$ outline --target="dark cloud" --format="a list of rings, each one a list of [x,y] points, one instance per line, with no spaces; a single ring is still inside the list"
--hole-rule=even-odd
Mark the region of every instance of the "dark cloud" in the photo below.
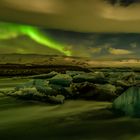
[[[136,3],[140,2],[140,0],[105,0],[108,2],[113,5],[127,6],[129,6]]]
[[[30,24],[42,26],[53,29],[58,29],[85,32],[131,32],[135,33],[136,32],[140,33],[140,15],[139,17],[140,9],[140,4],[138,0],[119,0],[115,1],[109,0],[111,2],[109,2],[105,0],[24,0],[24,2],[19,0],[1,0],[0,3],[0,20],[17,22]],[[120,5],[126,5],[125,7]],[[113,4],[108,4],[111,3]],[[118,3],[120,4],[115,4]]]
[[[52,36],[59,41],[65,43],[63,44],[68,44],[70,45],[74,55],[80,54],[81,52],[81,56],[89,56],[95,58],[111,58],[112,56],[112,59],[121,58],[128,58],[135,57],[139,58],[140,56],[140,34],[136,33],[87,33],[71,32],[55,30],[47,30],[48,33]],[[77,52],[79,51],[80,53]]]

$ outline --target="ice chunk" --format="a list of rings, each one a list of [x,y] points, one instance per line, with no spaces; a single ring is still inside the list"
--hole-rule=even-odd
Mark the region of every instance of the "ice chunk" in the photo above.
[[[121,95],[114,101],[113,105],[113,109],[114,109],[121,112],[125,114],[125,115],[132,116],[140,117],[140,87],[135,86],[130,88]]]

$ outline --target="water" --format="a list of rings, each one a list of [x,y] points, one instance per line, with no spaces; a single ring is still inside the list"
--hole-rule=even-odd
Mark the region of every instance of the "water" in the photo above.
[[[20,78],[0,78],[0,90],[9,89],[9,90],[14,88],[18,85],[23,84],[31,80],[32,79]]]

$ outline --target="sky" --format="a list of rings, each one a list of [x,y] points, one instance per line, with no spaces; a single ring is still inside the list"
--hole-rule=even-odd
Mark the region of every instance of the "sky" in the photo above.
[[[24,0],[24,2],[20,0],[0,0],[0,19],[6,21],[12,21],[42,26],[49,28],[66,30],[84,32],[131,32],[135,33],[136,32],[140,33],[140,15],[139,17],[140,9],[140,0]]]
[[[140,0],[29,0],[24,0],[24,2],[17,0],[1,0],[0,3],[0,54],[12,53],[33,54],[61,55],[71,56],[88,57],[96,59],[112,59],[135,58],[140,58],[140,15],[139,17],[140,9]]]

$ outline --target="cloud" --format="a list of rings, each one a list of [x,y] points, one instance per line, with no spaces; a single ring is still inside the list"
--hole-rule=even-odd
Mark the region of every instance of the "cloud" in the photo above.
[[[140,5],[139,3],[135,3],[130,5],[126,7],[118,5],[114,5],[114,6],[110,4],[104,0],[24,0],[24,2],[19,0],[1,0],[0,3],[0,19],[2,20],[20,22],[24,23],[37,25],[42,26],[49,28],[68,30],[74,31],[87,32],[132,32],[136,32],[140,33],[140,27],[139,29],[140,21],[140,15],[139,17],[140,9]]]
[[[113,55],[125,55],[132,54],[134,52],[127,50],[123,49],[109,48],[108,47],[108,52]]]
[[[123,7],[119,5],[112,6],[108,4],[109,5],[104,5],[103,10],[104,11],[101,15],[105,18],[110,19],[124,21],[131,21],[140,20],[140,17],[138,13],[140,12],[140,4],[134,4],[127,7]]]
[[[139,3],[140,1],[138,0],[106,0],[107,2],[113,5],[118,5],[126,7],[131,5],[135,3]]]
[[[62,1],[54,0],[24,0],[24,4],[22,1],[18,0],[3,0],[3,1],[5,5],[10,5],[7,7],[11,7],[19,10],[24,11],[39,13],[47,13],[54,14],[58,13],[57,14],[62,11],[64,11],[62,10],[66,7],[63,6],[63,1],[61,0]]]

